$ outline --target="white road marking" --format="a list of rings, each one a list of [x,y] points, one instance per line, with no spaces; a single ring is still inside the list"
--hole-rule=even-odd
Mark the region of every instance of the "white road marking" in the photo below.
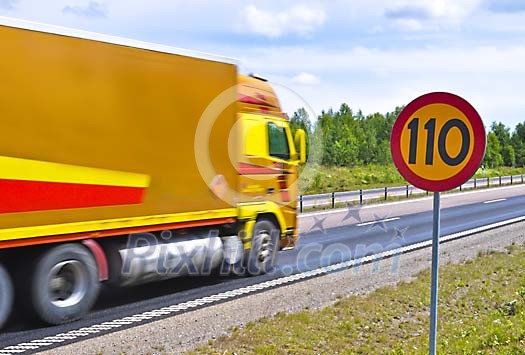
[[[298,218],[302,218],[309,217],[325,215],[333,214],[338,212],[342,212],[347,210],[347,208],[341,208],[337,209],[333,209],[328,211],[317,212],[313,212],[300,214],[298,212]]]
[[[347,269],[351,267],[412,251],[432,246],[432,239],[368,256],[339,263],[309,271],[284,277],[213,295],[143,313],[71,331],[7,347],[0,349],[0,354],[15,354],[45,348],[50,344],[79,339],[95,334],[102,334],[107,333],[112,329],[117,329],[125,325],[144,323],[147,320],[176,314],[202,306],[214,304],[226,299],[230,299],[283,285],[304,279],[322,275],[331,272]],[[511,219],[440,237],[440,243],[445,242],[515,223],[525,221],[525,215]]]
[[[499,199],[491,200],[483,202],[483,204],[488,204],[500,202],[508,200],[506,198],[503,198]]]
[[[393,217],[395,218],[390,218],[376,221],[372,221],[363,223],[357,224],[358,227],[366,226],[374,224],[388,222],[398,220],[401,218],[399,217]]]

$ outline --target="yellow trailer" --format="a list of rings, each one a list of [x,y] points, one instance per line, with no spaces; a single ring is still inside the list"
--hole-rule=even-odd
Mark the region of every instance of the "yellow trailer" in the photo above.
[[[298,132],[296,149],[288,122],[270,85],[259,78],[239,76],[235,61],[217,56],[119,38],[0,17],[0,118],[0,283],[0,326],[11,312],[13,288],[17,299],[24,298],[38,316],[46,322],[57,324],[77,319],[87,313],[96,299],[100,282],[128,285],[188,274],[206,274],[218,268],[225,272],[260,274],[271,267],[279,247],[294,246],[297,240],[296,215],[296,166],[305,160],[304,132]]]

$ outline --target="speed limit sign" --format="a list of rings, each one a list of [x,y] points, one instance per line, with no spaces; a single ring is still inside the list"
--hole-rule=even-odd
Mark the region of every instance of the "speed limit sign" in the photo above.
[[[391,137],[391,150],[393,161],[400,173],[408,182],[417,187],[429,191],[438,192],[452,189],[463,184],[475,173],[481,162],[485,153],[486,137],[483,123],[477,111],[465,100],[453,94],[441,92],[437,92],[421,96],[411,102],[400,114],[393,127]]]
[[[429,354],[436,355],[436,350],[438,295],[439,246],[440,226],[440,192],[454,188],[463,184],[474,174],[482,160],[485,152],[486,140],[485,131],[482,120],[476,110],[465,100],[458,96],[448,93],[439,92],[423,95],[414,100],[402,111],[394,124],[391,135],[391,151],[394,163],[401,174],[408,182],[421,189],[434,192],[432,239],[432,267]]]

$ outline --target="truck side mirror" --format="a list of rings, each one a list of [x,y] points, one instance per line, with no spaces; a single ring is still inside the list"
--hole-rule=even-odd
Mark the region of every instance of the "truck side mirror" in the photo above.
[[[296,149],[298,150],[299,154],[299,163],[301,164],[305,164],[306,162],[306,135],[304,130],[302,129],[298,129],[295,134],[295,141]]]

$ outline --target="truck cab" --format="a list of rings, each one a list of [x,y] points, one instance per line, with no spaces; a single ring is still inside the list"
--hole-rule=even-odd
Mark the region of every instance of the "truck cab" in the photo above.
[[[281,106],[275,92],[265,79],[254,75],[248,76],[238,75],[238,112],[242,133],[238,171],[240,176],[239,183],[241,206],[260,205],[275,206],[278,210],[277,216],[282,216],[282,221],[273,221],[282,228],[280,244],[281,248],[294,247],[298,240],[297,221],[297,198],[298,192],[297,181],[298,165],[305,163],[305,140],[304,131],[298,130],[293,138],[288,118],[282,111]],[[259,211],[258,215],[264,214]]]

